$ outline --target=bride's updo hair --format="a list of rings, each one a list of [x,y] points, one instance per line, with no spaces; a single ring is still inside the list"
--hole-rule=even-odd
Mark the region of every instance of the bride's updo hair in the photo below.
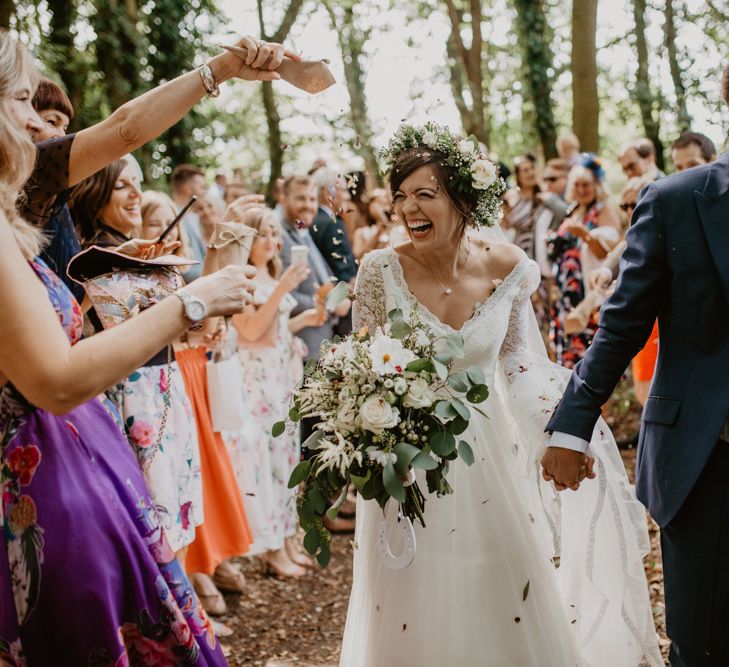
[[[439,185],[461,217],[459,228],[460,235],[464,233],[476,210],[479,198],[479,191],[469,188],[467,192],[457,192],[453,184],[452,171],[446,164],[447,157],[443,152],[431,149],[425,146],[420,146],[404,151],[397,156],[393,163],[389,178],[391,192],[393,197],[407,178],[418,169],[425,166],[431,166]]]
[[[36,156],[36,149],[25,129],[18,126],[10,111],[10,105],[13,93],[18,89],[25,76],[30,82],[32,95],[38,81],[38,76],[30,56],[26,49],[5,31],[0,31],[0,209],[10,224],[19,247],[26,258],[31,259],[38,254],[41,244],[41,232],[22,219],[18,212],[18,201],[24,186],[32,174]]]

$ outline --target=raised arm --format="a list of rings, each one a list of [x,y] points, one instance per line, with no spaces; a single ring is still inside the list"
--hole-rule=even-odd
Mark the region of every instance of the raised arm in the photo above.
[[[45,289],[19,250],[7,221],[0,216],[0,317],[4,323],[0,330],[0,384],[9,380],[32,405],[62,415],[126,377],[167,344],[183,333],[191,325],[184,315],[181,301],[176,296],[171,296],[127,322],[71,346],[58,320]],[[210,316],[226,315],[242,311],[253,289],[242,268],[229,267],[217,273],[194,282],[187,289],[205,304]]]
[[[121,106],[105,120],[76,134],[70,151],[69,185],[73,186],[102,168],[109,163],[138,148],[161,134],[181,119],[207,92],[199,71],[194,70],[143,94]],[[245,61],[230,52],[226,52],[213,57],[208,64],[218,85],[231,78],[251,80],[272,80],[280,78],[274,70],[279,67],[285,56],[298,60],[296,55],[285,51],[281,45],[272,43],[260,43],[250,36],[245,36],[237,43],[249,53]]]
[[[373,251],[365,256],[360,266],[356,280],[352,310],[353,329],[357,331],[366,326],[372,334],[379,327],[384,325],[387,320],[387,310],[383,278],[379,251]]]

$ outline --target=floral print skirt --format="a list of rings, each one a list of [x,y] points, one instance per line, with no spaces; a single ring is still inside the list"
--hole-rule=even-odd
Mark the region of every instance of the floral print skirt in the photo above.
[[[3,543],[0,549],[0,664],[16,667],[65,664],[83,667],[124,667],[142,665],[227,665],[212,629],[160,526],[158,514],[148,495],[138,463],[121,433],[99,400],[93,400],[60,417],[38,409],[8,417],[6,403],[0,425],[3,434],[1,466]]]
[[[203,523],[203,497],[198,438],[192,409],[177,362],[171,364],[171,379],[167,379],[167,365],[143,367],[131,375],[122,385],[121,409],[126,433],[141,466],[146,466],[151,456],[153,461],[145,474],[147,486],[172,549],[178,551],[195,540],[195,527]],[[170,403],[166,425],[159,448],[155,451],[164,412],[165,392],[168,381],[170,385]]]

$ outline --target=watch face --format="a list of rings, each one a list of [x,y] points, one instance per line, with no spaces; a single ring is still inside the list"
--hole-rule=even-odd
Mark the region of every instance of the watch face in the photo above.
[[[201,320],[205,317],[205,308],[203,304],[199,301],[195,300],[187,303],[186,308],[186,314],[188,318],[192,321],[197,322]]]

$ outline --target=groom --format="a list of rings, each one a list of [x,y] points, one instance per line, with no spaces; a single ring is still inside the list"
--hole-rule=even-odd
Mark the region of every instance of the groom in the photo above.
[[[562,488],[576,488],[586,474],[584,453],[603,404],[607,401],[631,358],[644,346],[657,315],[660,333],[659,353],[655,376],[643,412],[636,473],[638,496],[661,527],[667,630],[672,641],[670,660],[673,667],[729,665],[729,152],[712,164],[693,168],[647,186],[634,213],[617,288],[602,308],[600,328],[583,360],[576,366],[562,399],[546,429],[552,433],[542,462],[544,477]],[[721,93],[729,106],[729,64],[724,71]]]

